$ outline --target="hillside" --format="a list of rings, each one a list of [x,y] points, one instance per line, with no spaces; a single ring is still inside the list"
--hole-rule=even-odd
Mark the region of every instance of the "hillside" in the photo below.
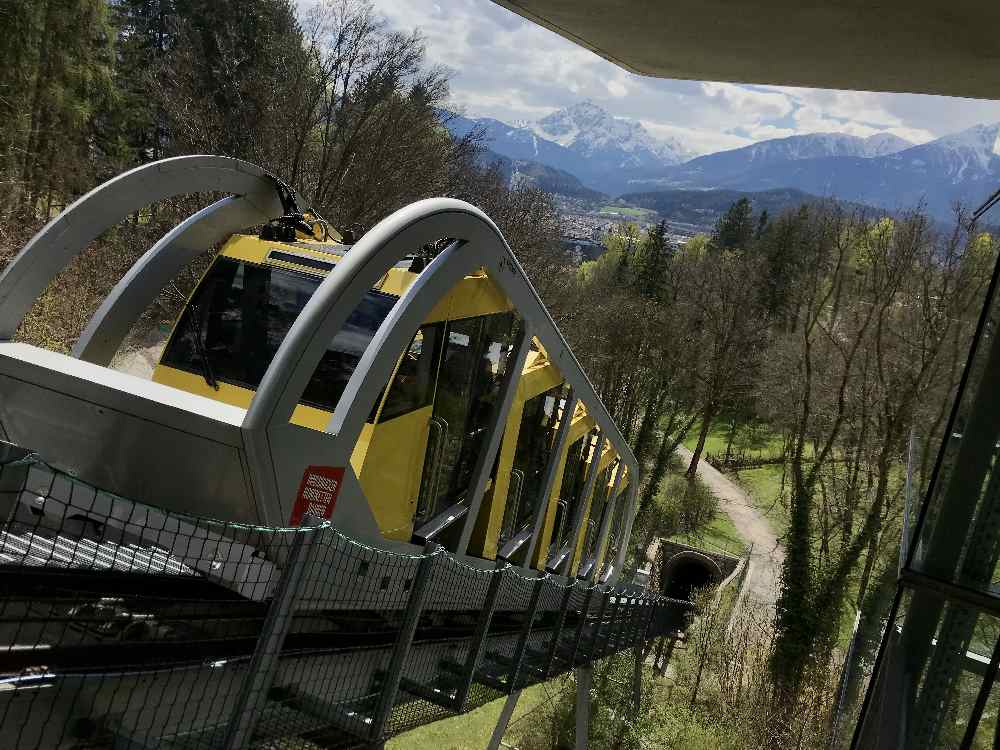
[[[528,183],[547,192],[595,203],[602,203],[609,199],[607,195],[587,187],[575,176],[566,171],[527,159],[511,159],[489,150],[484,157],[485,162],[498,165],[508,184],[513,185]]]
[[[765,210],[773,217],[784,210],[797,207],[804,203],[823,200],[815,195],[798,190],[784,188],[765,191],[711,190],[694,190],[688,189],[655,191],[623,194],[619,199],[622,203],[654,211],[669,222],[680,222],[697,226],[707,229],[713,226],[718,218],[736,201],[744,197],[749,198],[756,213]],[[872,210],[871,208],[855,204],[846,204],[855,208]]]

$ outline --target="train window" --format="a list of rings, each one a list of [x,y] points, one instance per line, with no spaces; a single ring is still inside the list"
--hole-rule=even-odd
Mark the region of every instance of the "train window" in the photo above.
[[[568,451],[560,491],[561,504],[557,505],[557,511],[551,543],[552,553],[556,553],[566,544],[571,541],[572,525],[581,502],[589,463],[590,452],[596,440],[596,432],[592,432],[572,444]]]
[[[444,447],[436,470],[441,478],[433,501],[432,516],[463,499],[472,478],[472,470],[486,434],[513,347],[518,318],[510,312],[451,321],[448,325],[437,380],[437,390],[434,401],[434,417],[447,425]]]
[[[425,325],[418,330],[402,359],[392,382],[380,416],[380,422],[405,414],[430,404],[433,396],[434,368],[437,359],[436,354],[443,329],[441,324]]]
[[[589,515],[589,522],[588,535],[585,542],[584,561],[592,558],[597,553],[597,533],[601,526],[610,490],[613,464],[601,471],[597,478]]]
[[[202,281],[185,310],[162,358],[163,365],[202,374],[207,380],[225,382],[255,390],[296,318],[322,281],[321,277],[279,268],[251,264],[220,256]],[[370,290],[349,317],[343,329],[334,336],[304,392],[303,403],[332,411],[367,346],[397,300],[394,296]]]
[[[513,469],[518,480],[516,497],[509,495],[505,515],[503,542],[520,532],[533,518],[544,477],[544,472],[551,454],[556,429],[565,395],[564,386],[560,385],[534,397],[525,402],[522,418],[515,450]]]

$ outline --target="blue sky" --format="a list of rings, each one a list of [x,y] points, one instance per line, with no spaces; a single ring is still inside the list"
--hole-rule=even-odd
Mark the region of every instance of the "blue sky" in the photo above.
[[[843,132],[864,136],[886,131],[919,143],[980,123],[1000,121],[1000,102],[907,94],[893,94],[655,79],[631,75],[596,55],[486,0],[374,0],[374,8],[394,27],[404,30],[419,29],[425,39],[428,62],[450,68],[453,104],[470,116],[491,116],[508,122],[537,119],[559,108],[589,98],[617,116],[640,120],[653,135],[676,138],[694,151],[705,152],[737,147],[754,141],[802,133]]]

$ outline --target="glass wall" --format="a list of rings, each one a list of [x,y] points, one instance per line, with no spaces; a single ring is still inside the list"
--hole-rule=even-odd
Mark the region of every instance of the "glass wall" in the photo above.
[[[434,474],[435,482],[420,510],[422,517],[433,518],[454,504],[465,500],[475,463],[487,434],[514,345],[518,320],[511,312],[452,321],[448,323],[438,372],[436,393],[434,399],[433,422],[440,427],[434,440],[429,443],[424,472]]]
[[[948,425],[927,498],[919,516],[900,576],[900,582],[852,745],[857,748],[906,748],[914,750],[1000,747],[997,731],[998,695],[995,689],[1000,643],[1000,431],[1000,342],[997,305],[994,298],[977,334],[962,388]]]
[[[565,385],[560,385],[534,397],[525,402],[515,450],[511,485],[508,494],[500,542],[507,542],[525,529],[533,521],[544,479],[544,473],[550,458],[566,392]]]

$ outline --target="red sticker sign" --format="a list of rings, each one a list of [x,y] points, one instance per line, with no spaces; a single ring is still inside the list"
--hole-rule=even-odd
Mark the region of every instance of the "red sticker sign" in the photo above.
[[[322,519],[329,519],[332,515],[343,480],[345,469],[341,467],[317,466],[309,466],[305,471],[300,485],[290,521],[291,526],[296,527],[300,525],[303,517],[307,512]]]

